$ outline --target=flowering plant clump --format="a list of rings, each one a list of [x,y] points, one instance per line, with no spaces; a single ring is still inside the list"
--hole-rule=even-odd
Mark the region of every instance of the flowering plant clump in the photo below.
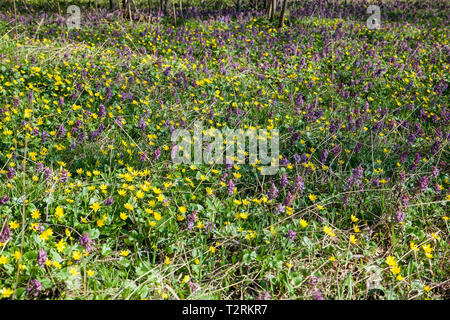
[[[10,2],[0,3],[0,227],[0,299],[369,299],[448,299],[449,255],[450,147],[448,2],[435,0],[415,3],[405,0],[381,1],[381,18],[373,29],[367,22],[367,1],[290,1],[282,25],[267,16],[267,8],[243,2],[239,8],[219,0],[203,8],[197,0],[180,10],[178,3],[170,14],[156,7],[157,1],[138,1],[132,11],[120,7],[111,13],[101,0],[96,8],[80,3],[80,21],[70,20],[43,0],[33,0],[14,8]],[[254,156],[245,134],[217,145],[215,139],[228,130],[254,135],[255,141],[269,143],[264,157]],[[265,172],[263,167],[275,164],[277,171]],[[200,158],[191,156],[193,150],[202,151]],[[177,142],[172,138],[180,132],[184,133]],[[226,151],[238,145],[235,155]],[[172,160],[181,153],[183,161]]]

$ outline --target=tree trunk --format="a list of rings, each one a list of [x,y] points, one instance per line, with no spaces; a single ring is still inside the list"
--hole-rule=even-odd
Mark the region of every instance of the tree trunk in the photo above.
[[[271,4],[272,9],[271,12],[270,19],[272,22],[275,18],[275,15],[277,7],[277,0],[272,0],[272,6]]]
[[[175,0],[172,0],[172,7],[174,19],[174,22],[175,26],[177,22],[176,19],[177,19],[176,15],[175,4]]]
[[[283,2],[280,16],[279,25],[280,30],[283,27],[284,23],[286,9],[288,1],[289,0],[283,0]]]

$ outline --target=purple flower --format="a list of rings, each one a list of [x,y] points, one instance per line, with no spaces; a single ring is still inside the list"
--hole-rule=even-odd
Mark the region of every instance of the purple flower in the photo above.
[[[304,184],[303,177],[301,176],[297,176],[294,182],[293,190],[298,191],[300,193],[302,193],[304,190]]]
[[[141,152],[139,153],[140,161],[143,162],[147,159],[147,152]]]
[[[268,291],[265,291],[263,294],[259,293],[257,298],[255,299],[258,300],[270,300],[271,297]]]
[[[59,137],[64,137],[66,133],[66,131],[63,124],[60,124],[57,128],[56,132],[56,136]]]
[[[8,179],[13,179],[15,175],[15,169],[13,167],[9,167],[9,169],[7,175]]]
[[[85,247],[86,251],[88,251],[88,252],[92,250],[92,247],[93,241],[90,237],[88,233],[86,233],[81,237],[80,237],[79,241],[81,246]]]
[[[426,189],[428,185],[428,177],[426,176],[422,176],[424,177],[419,178],[419,187],[421,192],[424,192]]]
[[[284,202],[283,204],[286,206],[289,206],[293,198],[293,197],[290,191],[288,191]]]
[[[438,176],[440,171],[439,170],[437,166],[433,166],[432,169],[432,177],[435,178]]]
[[[36,172],[39,173],[43,171],[44,167],[42,163],[37,163],[36,166]]]
[[[68,178],[68,172],[64,169],[62,169],[59,181],[60,183],[64,183],[67,182]]]
[[[401,199],[402,205],[406,207],[409,203],[409,197],[407,195],[403,195]]]
[[[320,290],[321,289],[314,288],[312,291],[312,298],[315,300],[324,300],[324,299]]]
[[[228,193],[229,195],[233,195],[235,187],[235,185],[232,180],[233,179],[229,179],[228,186]]]
[[[287,177],[286,173],[284,173],[282,174],[281,183],[281,187],[283,188],[289,184],[289,181]]]
[[[114,199],[112,196],[106,199],[105,200],[104,202],[105,206],[108,206],[114,203]]]
[[[47,254],[44,250],[43,248],[40,248],[38,253],[37,262],[39,266],[44,267],[47,260]]]
[[[199,284],[189,281],[188,284],[192,292],[195,292],[201,290],[201,288]]]
[[[401,209],[400,208],[397,212],[396,217],[396,221],[399,223],[403,223],[405,219],[404,213],[403,213]]]
[[[196,221],[197,221],[197,211],[195,210],[193,210],[191,214],[187,215],[186,223],[189,230],[192,230]]]
[[[432,155],[436,154],[439,151],[441,143],[440,142],[437,138],[432,146],[430,151]]]
[[[6,223],[2,229],[0,233],[0,243],[4,243],[9,239],[11,238],[11,230],[9,224]]]
[[[285,207],[284,205],[280,203],[280,204],[277,205],[275,209],[275,214],[277,214],[277,215],[281,213],[284,213],[285,211]]]
[[[278,190],[273,182],[271,183],[271,187],[269,191],[269,195],[268,196],[269,200],[272,199],[276,199],[278,196]]]
[[[42,284],[36,279],[34,279],[30,281],[30,285],[26,290],[27,293],[31,293],[36,297],[41,290],[42,292]]]
[[[440,194],[441,190],[441,189],[438,183],[436,181],[435,188],[435,192],[436,194]]]
[[[155,151],[153,157],[155,161],[158,160],[161,154],[161,149],[159,148],[156,150]]]
[[[106,115],[106,109],[104,105],[102,104],[99,105],[98,117],[101,118],[105,117]]]
[[[328,150],[326,149],[324,149],[320,157],[320,162],[325,163],[326,160],[328,156]]]
[[[5,204],[11,199],[6,195],[0,198],[0,206]]]
[[[287,236],[289,240],[289,241],[293,242],[295,240],[296,236],[296,232],[292,231],[294,230],[289,230],[287,234]]]
[[[48,179],[52,173],[52,171],[49,167],[45,167],[44,172],[44,180]]]

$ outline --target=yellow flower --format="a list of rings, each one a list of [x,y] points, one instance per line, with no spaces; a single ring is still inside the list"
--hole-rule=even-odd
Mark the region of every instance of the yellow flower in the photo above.
[[[420,250],[419,249],[417,245],[413,242],[411,240],[410,245],[411,250],[416,251]]]
[[[53,236],[53,230],[50,228],[41,233],[40,238],[45,241],[45,240],[49,240],[48,239],[52,234]]]
[[[308,224],[308,222],[306,220],[302,219],[300,221],[300,225],[304,228],[306,228]]]
[[[132,211],[134,210],[133,204],[132,206],[130,203],[126,203],[124,206],[127,210]]]
[[[424,284],[424,289],[426,292],[430,292],[431,290],[431,288],[429,286],[425,285]]]
[[[211,246],[210,245],[209,250],[211,253],[215,253],[216,249],[215,247]]]
[[[294,210],[293,207],[288,206],[287,208],[286,206],[286,211],[287,215],[292,215]]]
[[[97,212],[100,208],[101,207],[100,204],[99,204],[96,202],[95,202],[89,207],[95,212]]]
[[[2,265],[7,264],[9,260],[7,256],[3,255],[1,255],[0,258],[0,265]]]
[[[78,251],[74,251],[72,254],[72,258],[77,261],[81,259],[82,257],[82,253]]]
[[[159,221],[159,219],[160,221],[162,217],[160,213],[156,212],[153,213],[154,215],[155,220]]]
[[[69,272],[70,272],[72,276],[76,276],[78,274],[78,270],[74,267],[70,267],[72,268],[69,268]]]
[[[393,267],[392,265],[391,272],[395,275],[400,273],[400,271],[401,271],[399,266],[398,265],[394,265]]]
[[[182,282],[185,283],[189,282],[190,278],[190,277],[191,276],[187,275],[183,278]]]
[[[323,226],[323,232],[329,236],[332,237],[336,236],[335,235],[335,234],[332,229],[333,228],[331,228],[328,226]]]
[[[334,256],[333,256],[328,259],[332,262],[334,262],[336,260]]]
[[[309,194],[308,197],[312,202],[316,202],[315,201],[317,198],[317,196],[312,194]]]
[[[357,216],[351,215],[351,218],[352,222],[356,222],[355,223],[360,219],[356,217]]]
[[[33,219],[39,219],[41,215],[40,211],[38,209],[34,209],[36,210],[33,210],[31,215]]]
[[[165,256],[165,263],[166,265],[170,265],[172,262],[168,256]]]
[[[11,221],[9,224],[10,228],[14,230],[15,228],[16,230],[19,226],[19,223],[15,221]]]
[[[16,250],[14,253],[13,257],[17,260],[19,260],[21,258],[21,254],[20,251]]]
[[[183,206],[179,207],[179,209],[180,213],[184,214],[184,213],[188,212],[187,211],[186,207]]]
[[[354,244],[357,244],[358,239],[353,235],[351,235],[350,238],[350,242]]]
[[[432,259],[430,258],[434,258],[433,257],[432,253],[433,249],[430,245],[431,244],[425,244],[427,245],[423,245],[422,247],[425,253],[426,257]]]
[[[58,206],[55,210],[55,216],[57,217],[58,221],[61,221],[61,218],[65,217],[64,216],[64,212],[63,208]]]
[[[130,253],[130,251],[128,250],[122,250],[120,253],[121,256],[127,257]]]
[[[142,199],[143,198],[145,194],[140,190],[136,193],[137,198]]]
[[[96,271],[91,270],[87,270],[87,273],[89,277],[90,277],[94,276],[95,272]]]
[[[385,262],[387,265],[392,266],[397,264],[397,263],[394,257],[389,255],[386,259]]]
[[[13,290],[10,288],[3,288],[0,292],[3,298],[7,298],[11,296],[13,294]]]
[[[120,217],[122,220],[126,220],[128,217],[128,215],[126,213],[122,212],[120,213]]]

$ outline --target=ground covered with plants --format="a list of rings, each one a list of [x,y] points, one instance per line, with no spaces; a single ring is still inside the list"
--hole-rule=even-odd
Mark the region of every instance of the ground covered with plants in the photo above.
[[[450,199],[449,162],[449,6],[443,1],[385,1],[381,5],[381,29],[367,29],[367,1],[314,1],[290,1],[283,28],[268,20],[265,8],[241,5],[238,12],[233,4],[185,5],[174,23],[173,14],[163,15],[143,1],[129,17],[119,8],[111,12],[106,2],[89,8],[87,1],[76,3],[81,9],[81,29],[67,29],[65,3],[52,7],[43,1],[1,2],[0,17],[0,298],[11,299],[448,299],[450,284],[448,203]],[[204,128],[278,129],[280,138],[279,171],[274,175],[261,175],[259,164],[175,164],[171,159],[173,131],[180,128],[192,130],[194,121],[203,121]]]

